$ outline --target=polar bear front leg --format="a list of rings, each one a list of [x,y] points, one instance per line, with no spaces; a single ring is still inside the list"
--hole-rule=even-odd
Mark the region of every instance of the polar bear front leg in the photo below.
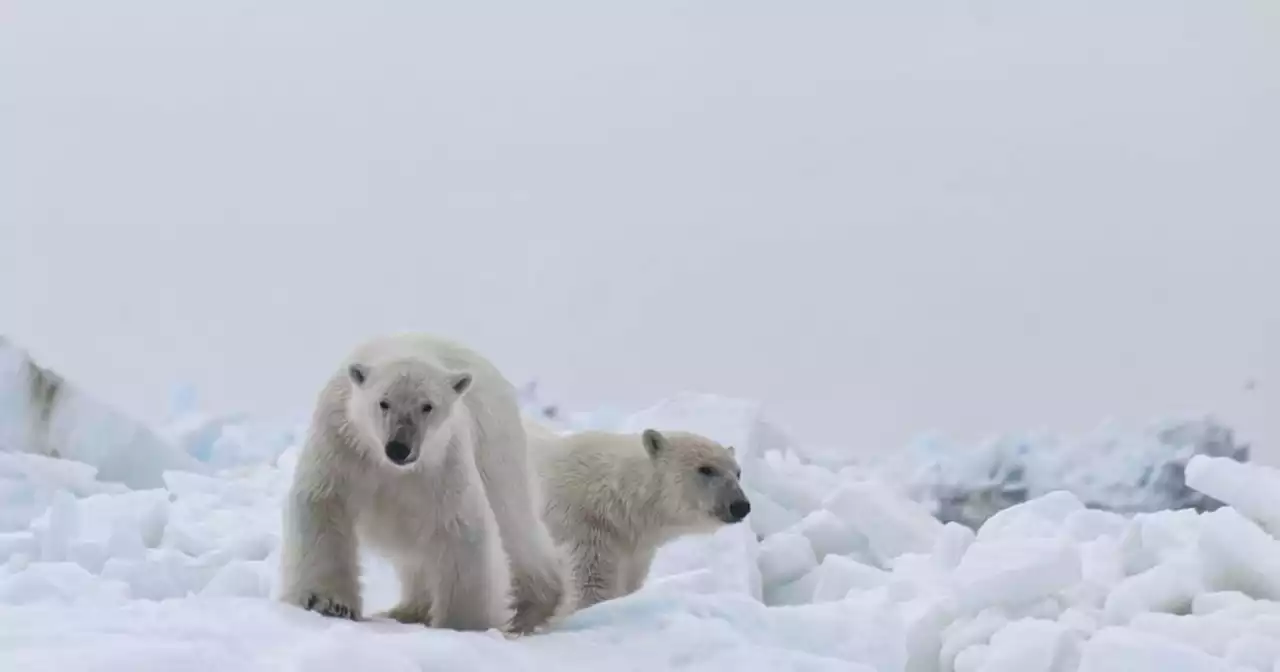
[[[360,620],[362,607],[359,584],[359,571],[355,531],[345,503],[340,496],[332,493],[319,495],[295,486],[288,496],[283,524],[281,561],[282,575],[281,597],[282,601],[328,616]]]
[[[486,520],[453,521],[432,539],[436,557],[430,601],[432,626],[446,629],[483,631],[504,626],[509,612],[510,575],[500,537],[491,516]]]
[[[508,627],[512,632],[526,634],[546,624],[562,607],[568,593],[568,571],[540,512],[541,503],[527,454],[528,449],[523,431],[517,429],[511,432],[488,436],[489,444],[476,458],[491,507],[510,561],[514,615]]]
[[[605,544],[587,541],[578,543],[573,547],[574,570],[578,594],[577,609],[583,609],[617,596],[620,588],[621,577],[617,559],[609,550]]]
[[[625,570],[622,574],[620,582],[620,594],[628,595],[636,592],[642,587],[646,580],[657,549],[640,548],[636,550],[633,555],[626,564]]]

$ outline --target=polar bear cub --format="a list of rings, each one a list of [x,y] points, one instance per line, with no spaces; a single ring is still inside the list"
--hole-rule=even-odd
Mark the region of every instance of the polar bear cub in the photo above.
[[[525,420],[532,456],[544,488],[544,517],[554,538],[571,556],[578,609],[635,592],[644,583],[658,547],[680,536],[714,531],[722,526],[741,522],[751,510],[739,482],[741,471],[732,449],[698,434],[647,429],[638,435],[590,431],[561,436],[530,419]]]
[[[395,567],[401,586],[401,601],[387,614],[397,620],[459,630],[503,628],[522,633],[535,629],[555,615],[565,597],[567,571],[545,525],[534,512],[540,499],[514,390],[493,365],[472,350],[432,335],[407,333],[373,338],[348,356],[321,391],[284,507],[281,600],[327,615],[360,620],[362,608],[357,545],[364,544],[386,556]]]

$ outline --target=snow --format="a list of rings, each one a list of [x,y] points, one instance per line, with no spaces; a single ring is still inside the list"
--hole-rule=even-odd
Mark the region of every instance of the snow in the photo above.
[[[1191,645],[1182,643],[1175,639],[1140,632],[1132,629],[1116,627],[1099,631],[1085,644],[1079,667],[1080,672],[1132,672],[1136,670],[1158,670],[1162,672],[1227,672],[1231,669],[1224,659],[1207,654]]]
[[[1273,533],[1280,532],[1280,472],[1268,467],[1256,465],[1247,465],[1226,458],[1213,458],[1197,455],[1188,464],[1186,470],[1186,482],[1192,487],[1230,505],[1237,510],[1253,518]]]
[[[831,554],[835,554],[853,557],[865,560],[871,557],[869,540],[851,524],[825,508],[812,511],[787,528],[783,528],[783,532],[790,530],[802,535],[808,540],[815,553],[816,559],[820,561]],[[753,518],[755,508],[753,499]]]
[[[930,549],[941,532],[942,524],[920,507],[874,483],[860,482],[841,486],[825,503],[825,509],[848,522],[867,539],[872,553],[883,559],[893,558],[908,552],[922,552]]]
[[[795,532],[783,532],[767,537],[760,546],[759,567],[763,581],[768,584],[785,584],[800,578],[819,565],[811,542],[804,536]]]
[[[158,440],[201,462],[197,470],[149,466],[156,476],[135,487],[102,478],[99,465],[23,452],[0,452],[0,670],[450,670],[848,670],[872,672],[1266,671],[1280,669],[1280,543],[1275,537],[1274,470],[1203,454],[1188,458],[1185,483],[1226,504],[1213,510],[1105,511],[1075,491],[1052,490],[994,512],[976,529],[934,517],[929,501],[917,501],[878,464],[838,463],[828,450],[816,462],[769,423],[760,404],[705,395],[682,394],[630,416],[577,417],[566,423],[632,431],[643,426],[696,430],[737,447],[754,510],[746,523],[664,546],[641,591],[573,614],[548,632],[511,640],[499,634],[438,631],[378,620],[353,623],[307,613],[275,601],[281,498],[289,484],[303,427],[299,422],[202,416],[185,393]],[[388,607],[397,599],[395,577],[380,558],[364,557],[364,582],[369,613]]]
[[[815,602],[838,601],[848,596],[850,591],[875,588],[888,583],[889,575],[882,570],[843,556],[828,555],[813,573],[815,578],[811,600]]]
[[[1074,648],[1079,643],[1073,641],[1066,627],[1053,621],[1027,618],[1021,619],[1002,628],[992,635],[984,656],[983,669],[993,672],[1050,672],[1055,669],[1067,666],[1072,661]]]

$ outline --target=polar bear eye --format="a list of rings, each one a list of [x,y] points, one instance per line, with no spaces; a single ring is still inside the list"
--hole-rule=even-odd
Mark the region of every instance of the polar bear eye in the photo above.
[[[379,408],[383,410],[389,410],[390,406],[389,402],[384,399],[379,402]]]
[[[709,477],[715,475],[715,469],[710,466],[705,465],[698,468],[698,473],[704,476]]]
[[[429,414],[433,409],[433,404],[428,403],[421,406],[421,412],[424,414]]]

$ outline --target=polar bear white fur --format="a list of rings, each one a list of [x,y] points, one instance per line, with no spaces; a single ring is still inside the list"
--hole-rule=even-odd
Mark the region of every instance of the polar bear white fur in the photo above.
[[[591,431],[560,436],[533,420],[525,418],[532,456],[541,479],[545,502],[543,514],[555,540],[570,554],[578,609],[635,592],[643,585],[658,547],[682,535],[714,531],[724,525],[741,522],[751,509],[739,483],[741,472],[732,449],[698,434],[647,429],[639,435]]]
[[[489,361],[466,347],[428,334],[403,333],[374,338],[352,351],[321,391],[284,508],[280,599],[323,614],[357,620],[363,618],[357,544],[365,544],[387,557],[396,568],[401,587],[401,602],[386,615],[397,620],[459,630],[503,629],[527,634],[555,616],[565,598],[567,568],[537,512],[540,498],[513,387]]]

